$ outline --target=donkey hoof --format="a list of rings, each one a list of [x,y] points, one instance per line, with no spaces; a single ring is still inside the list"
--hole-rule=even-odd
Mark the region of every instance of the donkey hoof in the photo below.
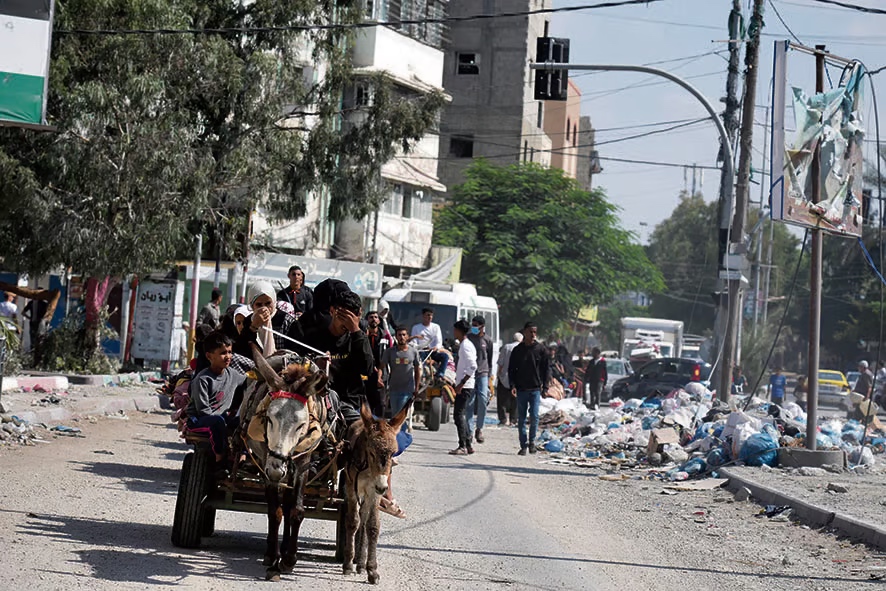
[[[356,572],[357,574],[361,574],[366,570],[364,565],[358,564],[356,567]]]
[[[375,571],[370,571],[368,574],[368,582],[371,584],[375,585],[379,584],[380,580],[379,572]]]
[[[263,560],[263,566],[268,567],[273,566],[275,563],[277,559],[275,557],[269,556],[265,556]]]
[[[344,564],[343,567],[343,575],[351,575],[355,574],[355,569],[353,564]]]
[[[288,564],[282,560],[279,566],[279,571],[284,574],[288,574],[293,572],[295,564]]]
[[[275,568],[273,568],[268,570],[266,573],[266,577],[265,577],[267,581],[278,582],[281,580],[281,571]]]

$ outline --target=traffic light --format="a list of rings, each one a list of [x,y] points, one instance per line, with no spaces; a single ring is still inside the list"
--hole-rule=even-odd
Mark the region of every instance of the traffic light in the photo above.
[[[568,70],[535,70],[535,79],[534,96],[535,100],[547,100],[566,101],[568,86]],[[536,63],[546,63],[569,64],[569,52],[570,40],[563,38],[539,37],[537,41]]]

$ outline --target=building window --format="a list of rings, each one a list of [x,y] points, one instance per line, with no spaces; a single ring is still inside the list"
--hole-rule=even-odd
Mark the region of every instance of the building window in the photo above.
[[[543,102],[539,101],[537,104],[537,126],[540,130],[543,126]]]
[[[571,121],[568,117],[567,119],[566,130],[566,137],[567,143],[570,139]]]
[[[432,222],[433,216],[433,198],[430,191],[423,189],[416,189],[412,195],[413,202],[412,211],[412,218],[427,222]]]
[[[479,54],[472,52],[458,52],[456,55],[456,73],[459,75],[479,75]]]
[[[373,100],[373,96],[371,85],[368,83],[358,83],[355,87],[355,107],[368,107],[372,105]]]
[[[401,216],[404,218],[411,218],[413,214],[413,190],[409,187],[404,187],[403,194]]]
[[[577,133],[578,135],[577,125],[573,125],[573,132],[572,136],[573,140],[573,146],[577,146]]]
[[[394,184],[392,190],[390,197],[383,204],[380,210],[383,213],[397,216],[401,215],[403,206],[403,186],[399,184]]]
[[[535,148],[530,148],[530,156],[529,160],[530,162],[534,162],[535,150]]]
[[[450,142],[449,155],[458,158],[473,158],[473,153],[474,143],[472,138],[458,137],[451,137]]]
[[[529,148],[528,144],[528,140],[524,140],[523,155],[523,160],[526,161],[528,160]]]

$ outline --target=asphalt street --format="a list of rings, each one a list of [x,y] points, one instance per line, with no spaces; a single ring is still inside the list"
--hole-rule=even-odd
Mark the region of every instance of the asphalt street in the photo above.
[[[451,422],[436,434],[416,428],[415,441],[394,473],[394,491],[409,517],[402,521],[383,514],[379,554],[381,589],[456,589],[617,590],[681,588],[721,590],[880,589],[882,584],[868,579],[881,558],[866,548],[795,524],[755,519],[760,507],[748,502],[737,503],[724,490],[663,495],[661,482],[638,480],[606,482],[599,471],[547,463],[544,455],[517,457],[515,429],[488,427],[486,443],[470,458],[446,455],[456,439]],[[219,513],[216,533],[198,550],[181,550],[171,545],[170,530],[181,461],[188,451],[164,414],[136,414],[127,421],[107,419],[82,423],[84,438],[58,438],[35,447],[0,449],[0,582],[0,590],[158,589],[170,586],[199,590],[271,588],[261,565],[266,521],[261,515]],[[276,585],[303,585],[315,590],[367,588],[364,577],[344,577],[332,557],[333,524],[308,521],[302,529],[303,551],[295,572]]]

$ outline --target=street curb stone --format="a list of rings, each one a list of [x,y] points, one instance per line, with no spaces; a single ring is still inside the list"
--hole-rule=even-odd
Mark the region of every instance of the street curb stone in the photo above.
[[[59,375],[42,375],[40,376],[25,376],[3,377],[2,384],[2,391],[7,392],[16,390],[27,387],[32,389],[36,386],[40,386],[49,390],[63,390],[69,388],[69,381],[67,377]]]
[[[27,376],[18,376],[14,378],[4,378],[4,391],[15,388],[7,388],[6,379],[18,380],[20,385],[22,379],[34,380],[43,385],[46,378],[61,378],[65,380],[65,385],[55,387],[59,389],[67,388],[68,383],[78,385],[101,386],[115,385],[129,383],[141,383],[156,379],[162,379],[162,374],[157,371],[151,371],[110,374],[99,374],[89,375],[56,373],[29,371]]]
[[[89,416],[98,416],[130,411],[147,411],[162,408],[167,397],[157,395],[126,398],[97,398],[78,401],[74,408],[44,408],[14,412],[16,416],[31,423],[43,423],[49,426],[70,421],[71,419]]]
[[[785,505],[790,506],[799,519],[808,525],[816,527],[828,526],[851,538],[856,539],[878,549],[886,549],[886,531],[868,523],[863,522],[853,517],[834,512],[765,486],[747,478],[735,474],[725,467],[719,470],[721,476],[730,479],[726,488],[733,492],[744,486],[751,491],[753,496],[760,504]]]

